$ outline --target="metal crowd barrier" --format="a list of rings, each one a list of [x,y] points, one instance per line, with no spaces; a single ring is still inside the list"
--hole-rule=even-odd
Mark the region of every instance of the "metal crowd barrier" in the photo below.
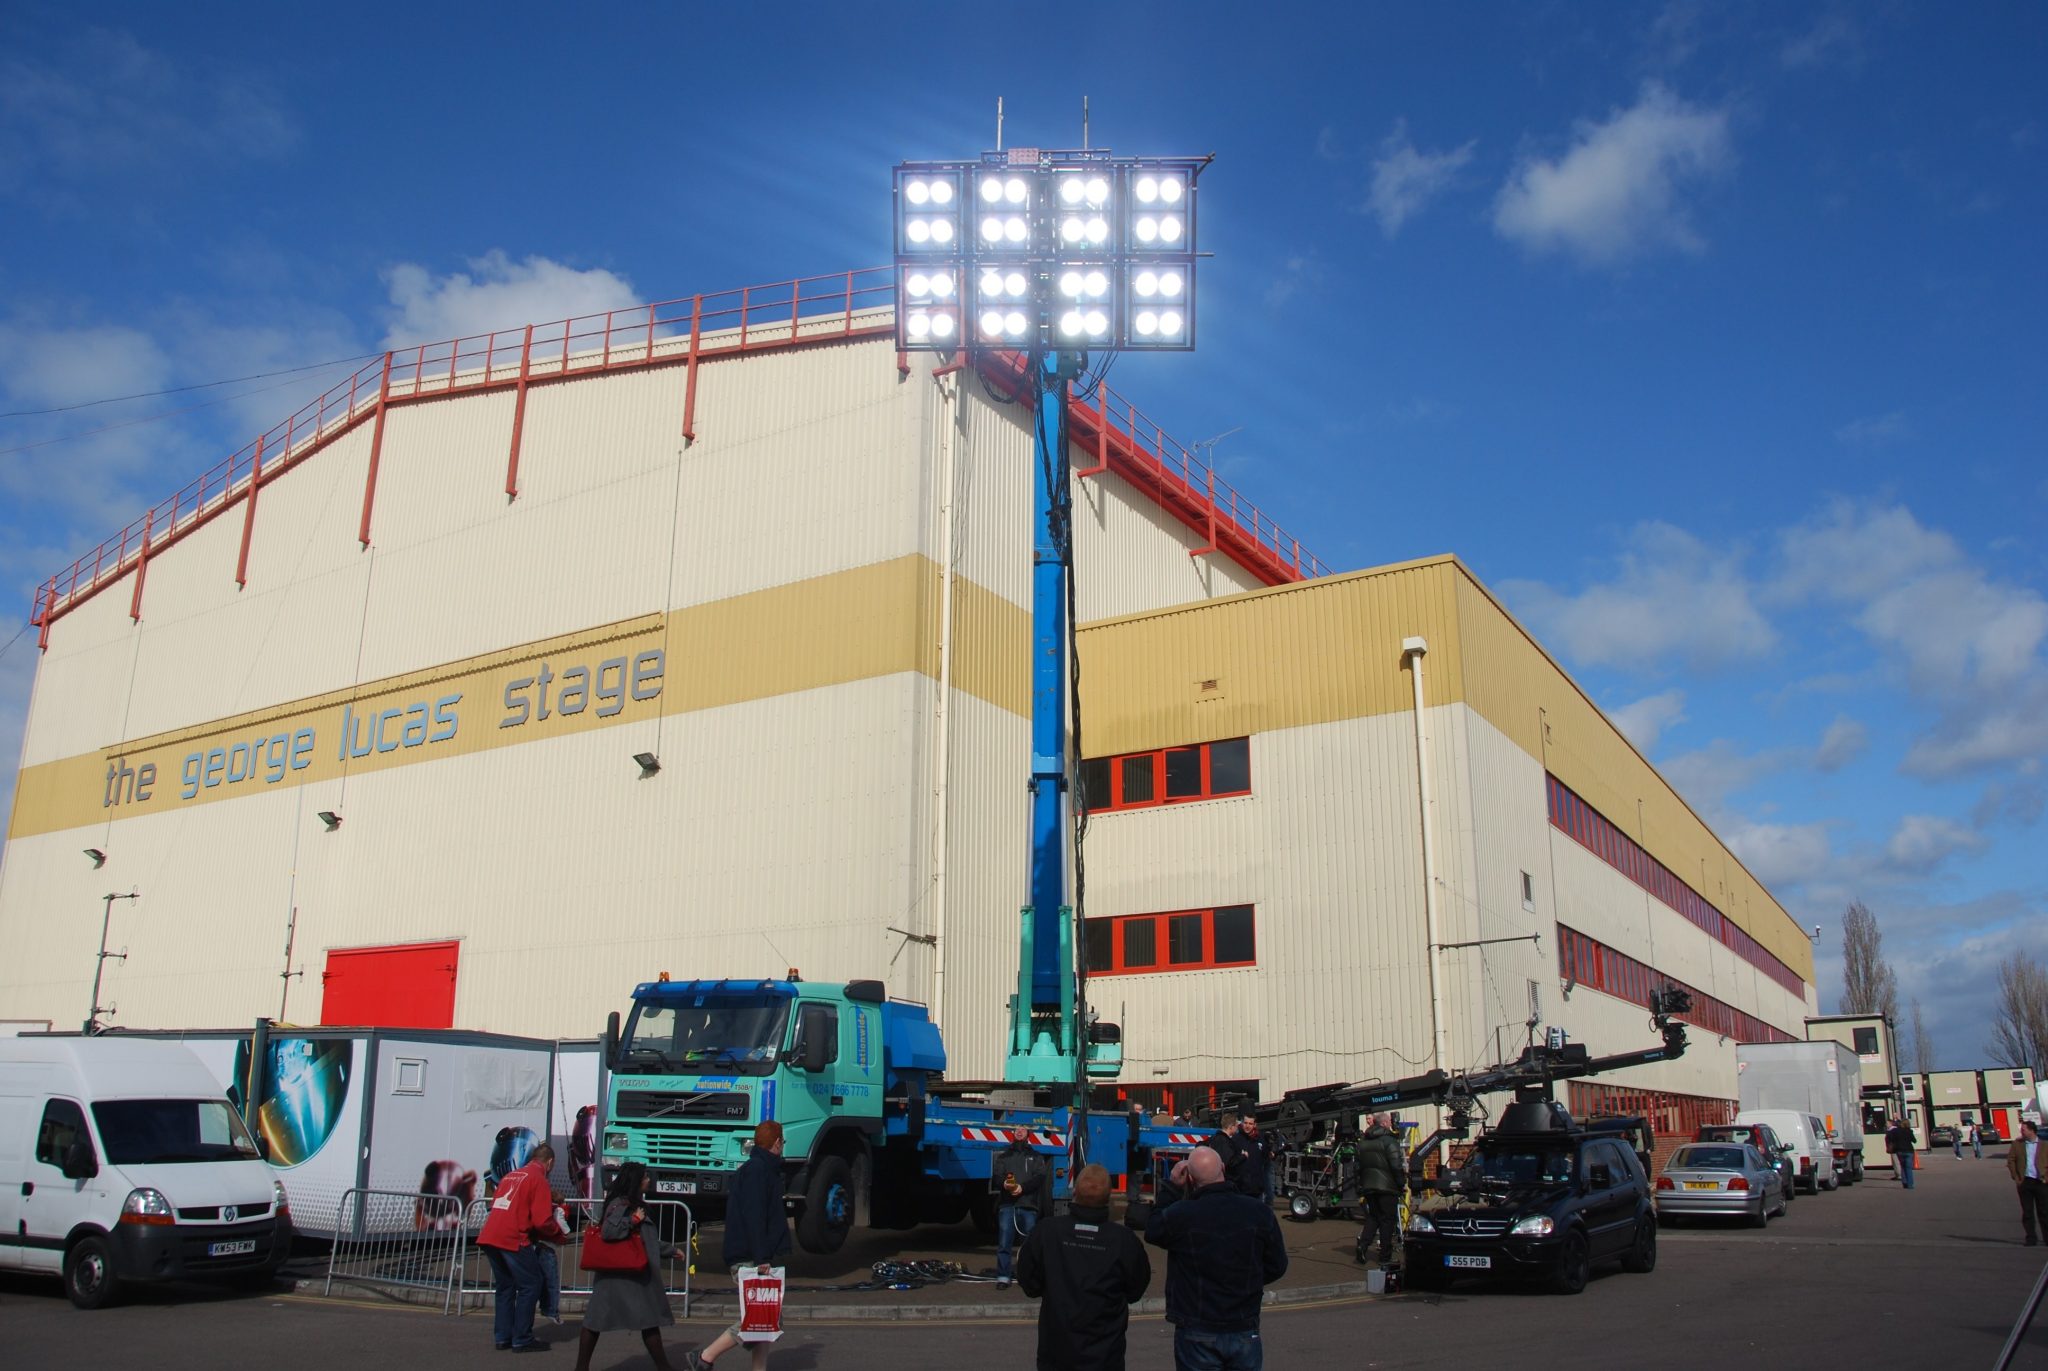
[[[349,1189],[337,1205],[328,1273],[322,1295],[331,1295],[336,1280],[353,1284],[443,1291],[443,1314],[453,1310],[464,1264],[466,1232],[460,1197],[367,1189]]]
[[[681,1317],[688,1318],[691,1311],[691,1277],[696,1231],[694,1216],[688,1204],[677,1199],[645,1199],[641,1205],[656,1222],[662,1241],[674,1246],[674,1254],[662,1263],[663,1288],[669,1296],[682,1298]],[[592,1292],[592,1274],[581,1266],[583,1231],[599,1222],[603,1200],[579,1198],[560,1201],[569,1219],[570,1242],[548,1246],[558,1262],[560,1294],[586,1296]],[[475,1239],[490,1212],[489,1200],[474,1200],[461,1220],[465,1247],[459,1266],[461,1296],[493,1295],[495,1286],[488,1260],[476,1248]]]

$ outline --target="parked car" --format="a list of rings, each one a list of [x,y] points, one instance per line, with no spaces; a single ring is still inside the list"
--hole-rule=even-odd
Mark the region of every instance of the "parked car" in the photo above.
[[[1736,1123],[1764,1123],[1770,1125],[1783,1141],[1792,1146],[1798,1187],[1812,1193],[1837,1188],[1838,1180],[1833,1153],[1833,1141],[1823,1121],[1816,1115],[1789,1109],[1742,1110],[1737,1116]]]
[[[1988,1121],[1980,1125],[1980,1130],[1982,1142],[1987,1145],[2004,1143],[2009,1140],[2003,1136],[1998,1124]]]
[[[1672,1224],[1685,1215],[1744,1218],[1754,1227],[1766,1227],[1770,1215],[1787,1213],[1786,1189],[1780,1173],[1754,1146],[1733,1141],[1686,1144],[1677,1149],[1655,1184],[1655,1207],[1660,1222]]]
[[[1948,1125],[1936,1125],[1929,1130],[1928,1143],[1929,1147],[1953,1146],[1956,1139],[1957,1129]]]
[[[1791,1145],[1783,1141],[1769,1125],[1760,1123],[1706,1125],[1699,1128],[1694,1141],[1703,1142],[1711,1141],[1745,1143],[1755,1147],[1780,1175],[1788,1207],[1796,1192],[1797,1168]]]
[[[1596,1264],[1618,1260],[1627,1272],[1649,1272],[1655,1266],[1657,1226],[1649,1182],[1634,1149],[1621,1133],[1580,1128],[1553,1102],[1515,1103],[1504,1112],[1500,1126],[1477,1141],[1467,1167],[1448,1173],[1413,1207],[1404,1242],[1404,1278],[1411,1289],[1439,1289],[1461,1275],[1540,1277],[1562,1294],[1582,1292]]]

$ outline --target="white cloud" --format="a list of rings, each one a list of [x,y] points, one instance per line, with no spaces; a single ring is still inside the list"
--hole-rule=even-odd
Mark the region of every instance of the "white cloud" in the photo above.
[[[1581,664],[1644,668],[1674,657],[1702,669],[1763,655],[1775,644],[1776,634],[1755,603],[1739,553],[1716,553],[1691,533],[1656,521],[1633,529],[1616,578],[1571,595],[1537,582],[1504,581],[1501,592],[1545,639],[1555,641],[1568,657]]]
[[[171,374],[171,359],[149,334],[128,326],[45,327],[20,319],[0,323],[0,367],[11,408],[27,409],[63,406],[165,387]]]
[[[1706,747],[1673,756],[1658,764],[1658,770],[1693,808],[1714,824],[1733,817],[1728,812],[1728,799],[1763,780],[1798,763],[1800,756],[1796,749],[1772,749],[1759,752],[1743,752],[1726,739],[1716,739]]]
[[[1958,853],[1981,851],[1987,844],[1985,839],[1965,826],[1945,818],[1929,815],[1909,815],[1901,818],[1886,844],[1886,857],[1894,867],[1904,872],[1923,874],[1931,871],[1945,859]]]
[[[1374,175],[1367,208],[1378,220],[1385,236],[1392,239],[1404,223],[1455,182],[1458,172],[1470,162],[1477,144],[1475,139],[1449,151],[1421,152],[1412,143],[1405,120],[1399,120],[1383,141],[1374,164]]]
[[[1264,293],[1264,299],[1268,309],[1277,309],[1296,296],[1304,288],[1320,284],[1325,274],[1319,261],[1310,256],[1296,255],[1285,259],[1280,273],[1268,285]]]
[[[1666,729],[1684,720],[1685,693],[1681,690],[1671,689],[1641,698],[1629,704],[1608,710],[1608,716],[1618,729],[1645,754],[1651,751]]]
[[[1965,556],[1951,536],[1924,526],[1903,506],[1881,507],[1836,499],[1817,516],[1782,532],[1778,538],[1777,564],[1765,593],[1774,602],[1789,603],[1814,598],[1848,601],[1867,600],[1925,572],[1961,564]]]
[[[1854,61],[1861,56],[1860,32],[1848,14],[1838,11],[1822,17],[1807,31],[1786,43],[1780,52],[1780,63],[1789,70],[1826,64],[1837,60]]]
[[[1813,764],[1818,770],[1831,773],[1839,770],[1860,756],[1868,747],[1868,730],[1859,722],[1844,715],[1838,715],[1828,727],[1813,756]]]
[[[1729,847],[1757,879],[1770,889],[1798,884],[1820,875],[1827,869],[1831,855],[1828,824],[1819,822],[1793,825],[1739,822],[1730,825],[1720,834]]]
[[[1881,415],[1861,417],[1837,428],[1833,435],[1837,442],[1849,445],[1879,446],[1902,441],[1912,436],[1912,430],[1903,411],[1893,411]]]
[[[437,277],[423,265],[400,263],[384,272],[391,303],[386,349],[474,336],[524,325],[597,315],[641,302],[630,282],[602,268],[578,269],[535,255],[516,262],[499,249],[467,262],[468,270]]]
[[[1564,251],[1593,266],[1618,263],[1664,247],[1692,253],[1704,250],[1705,242],[1692,225],[1686,196],[1696,185],[1726,173],[1735,162],[1727,112],[1690,105],[1656,81],[1646,83],[1635,106],[1614,111],[1604,123],[1580,122],[1573,145],[1555,161],[1528,156],[1515,169],[1497,197],[1493,222],[1498,233],[1534,252]]]

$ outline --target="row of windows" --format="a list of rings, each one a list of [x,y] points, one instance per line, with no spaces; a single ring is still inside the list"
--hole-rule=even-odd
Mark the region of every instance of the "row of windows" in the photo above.
[[[1667,984],[1685,990],[1692,996],[1693,1008],[1678,1017],[1701,1028],[1741,1042],[1797,1041],[1791,1034],[1701,992],[1575,930],[1558,925],[1560,972],[1567,980],[1647,1007],[1653,990]]]
[[[1250,793],[1249,738],[1235,739],[1085,760],[1080,764],[1080,783],[1084,805],[1090,813],[1141,808]]]
[[[1087,971],[1092,975],[1115,975],[1256,965],[1255,915],[1252,905],[1236,905],[1212,909],[1126,916],[1086,920]]]
[[[1680,913],[1793,994],[1804,997],[1805,985],[1801,977],[1554,776],[1547,776],[1550,821],[1673,910]]]
[[[1733,1122],[1737,1111],[1736,1101],[1588,1082],[1569,1082],[1566,1107],[1578,1119],[1606,1116],[1639,1116],[1648,1119],[1657,1138],[1656,1171],[1679,1143],[1693,1139],[1700,1127]]]

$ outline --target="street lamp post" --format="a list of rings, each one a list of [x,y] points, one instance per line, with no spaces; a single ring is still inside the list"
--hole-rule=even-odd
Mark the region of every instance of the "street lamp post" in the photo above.
[[[104,897],[103,925],[97,955],[89,1016],[82,1029],[88,1036],[100,1032],[99,1017],[103,1011],[99,1001],[104,964],[109,959],[126,960],[126,953],[109,953],[106,946],[110,928],[112,902],[119,900],[130,900],[138,898],[138,892],[132,891],[126,894],[110,893]]]

